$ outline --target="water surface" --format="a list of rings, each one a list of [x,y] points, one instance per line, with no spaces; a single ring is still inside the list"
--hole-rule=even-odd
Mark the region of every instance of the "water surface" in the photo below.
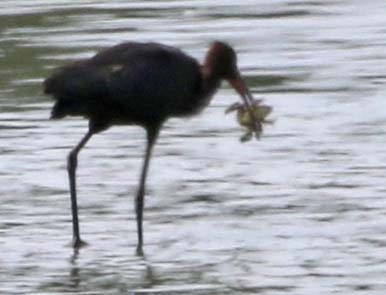
[[[0,294],[282,294],[385,294],[386,259],[385,145],[386,141],[386,32],[385,1],[294,1],[157,1],[3,0],[0,18]],[[144,147],[144,131],[137,127],[115,127],[93,138],[80,155],[78,172],[79,202],[82,236],[90,245],[75,254],[69,246],[71,238],[71,218],[65,159],[68,152],[86,132],[87,123],[79,117],[55,122],[48,120],[52,100],[42,95],[41,82],[56,67],[77,58],[89,57],[98,50],[123,41],[156,41],[179,47],[201,60],[210,42],[217,39],[229,42],[237,51],[241,70],[256,97],[263,97],[274,109],[275,125],[267,126],[263,140],[242,144],[238,140],[242,133],[232,116],[224,116],[224,108],[239,98],[225,83],[209,107],[199,116],[188,120],[176,119],[168,121],[156,146],[150,171],[145,213],[145,259],[135,255],[136,233],[133,204]]]

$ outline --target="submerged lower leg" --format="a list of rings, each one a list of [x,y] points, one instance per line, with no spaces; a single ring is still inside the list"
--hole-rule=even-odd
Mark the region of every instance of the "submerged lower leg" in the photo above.
[[[145,155],[140,180],[140,182],[136,198],[136,210],[137,230],[138,240],[137,249],[137,253],[143,253],[142,249],[143,243],[143,215],[144,201],[145,189],[147,173],[151,156],[152,150],[153,147],[158,135],[158,127],[153,129],[147,129],[147,143]]]
[[[93,134],[90,130],[82,139],[76,147],[69,153],[68,158],[67,166],[69,179],[71,200],[72,223],[73,225],[73,247],[78,248],[85,244],[80,238],[79,225],[77,204],[76,181],[76,177],[77,159],[79,152],[84,146]]]

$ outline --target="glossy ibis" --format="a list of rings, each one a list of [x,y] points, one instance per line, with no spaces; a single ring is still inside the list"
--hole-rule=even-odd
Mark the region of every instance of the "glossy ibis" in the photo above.
[[[251,106],[252,96],[242,79],[238,69],[235,51],[227,44],[216,41],[210,46],[202,66],[193,58],[176,48],[156,43],[145,43],[127,42],[105,49],[89,59],[82,59],[60,68],[44,81],[44,92],[53,96],[55,102],[51,115],[51,119],[59,119],[68,116],[83,116],[89,120],[88,132],[68,155],[68,170],[72,210],[73,236],[73,247],[78,248],[84,244],[80,238],[76,194],[76,179],[77,157],[79,152],[94,134],[105,130],[113,125],[140,125],[147,131],[147,143],[140,180],[135,202],[138,240],[137,249],[141,254],[143,242],[142,224],[146,177],[153,147],[163,123],[169,118],[189,116],[199,113],[210,101],[223,79],[227,80],[241,96],[253,119],[256,135],[260,134],[261,126],[254,116]]]

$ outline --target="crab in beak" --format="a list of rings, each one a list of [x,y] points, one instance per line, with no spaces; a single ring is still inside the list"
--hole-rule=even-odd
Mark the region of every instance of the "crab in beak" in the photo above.
[[[241,97],[243,101],[243,106],[248,113],[249,111],[251,122],[250,126],[252,130],[255,134],[255,136],[258,140],[260,138],[262,131],[262,125],[261,121],[258,120],[255,114],[255,112],[253,108],[254,101],[255,101],[251,93],[243,80],[238,72],[237,73],[233,79],[228,80],[231,85]]]
[[[247,141],[251,139],[254,132],[258,139],[262,131],[262,127],[264,123],[272,124],[274,121],[267,120],[267,116],[271,113],[272,107],[262,104],[263,99],[258,99],[256,100],[252,99],[251,103],[251,107],[253,116],[251,116],[250,109],[243,104],[239,102],[233,104],[228,107],[225,112],[227,114],[233,111],[237,111],[237,115],[236,117],[239,124],[240,125],[246,128],[246,133],[239,139],[243,142]],[[255,123],[255,119],[261,127],[259,135],[256,131],[255,127]]]

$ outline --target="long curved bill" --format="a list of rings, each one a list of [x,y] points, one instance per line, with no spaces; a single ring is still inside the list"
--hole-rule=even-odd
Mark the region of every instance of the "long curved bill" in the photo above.
[[[236,77],[228,80],[231,85],[241,97],[245,106],[250,113],[252,119],[254,124],[255,128],[256,137],[259,138],[262,132],[262,126],[261,121],[257,120],[256,116],[252,107],[253,103],[253,97],[245,83],[241,77],[240,74],[237,74]]]

